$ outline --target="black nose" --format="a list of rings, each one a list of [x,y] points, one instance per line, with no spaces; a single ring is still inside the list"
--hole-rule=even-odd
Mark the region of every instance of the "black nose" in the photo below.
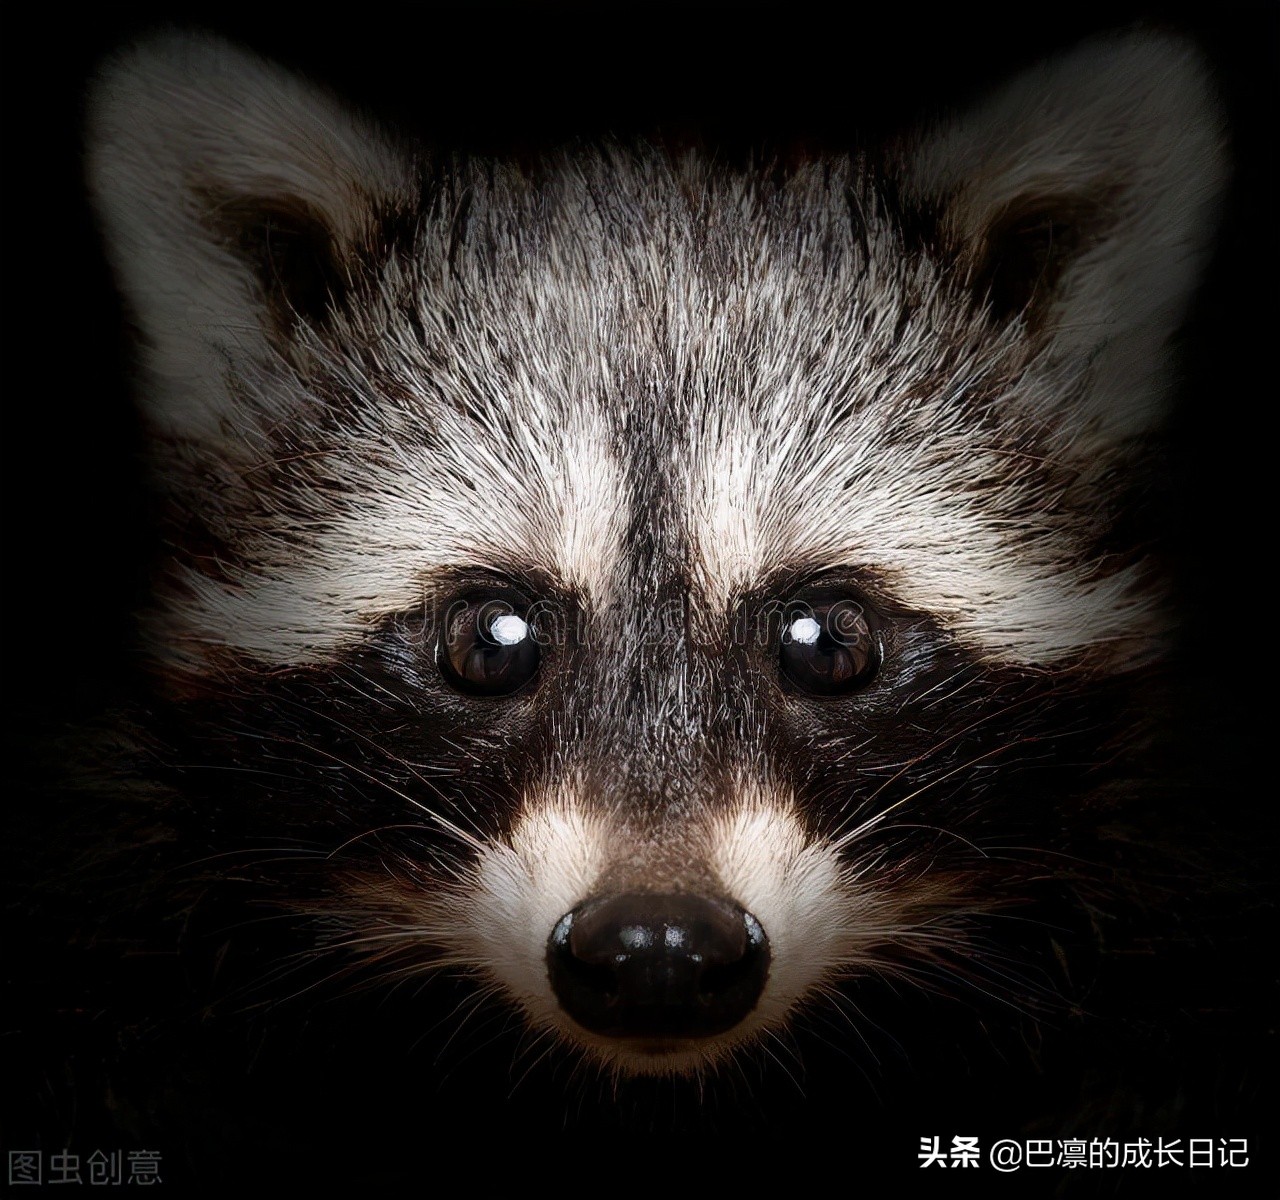
[[[756,918],[728,902],[691,895],[637,894],[613,895],[588,901],[559,920],[548,941],[549,978],[563,1008],[578,1024],[601,1035],[633,1037],[704,1037],[723,1032],[738,1024],[757,1004],[767,977],[770,957],[767,937]]]

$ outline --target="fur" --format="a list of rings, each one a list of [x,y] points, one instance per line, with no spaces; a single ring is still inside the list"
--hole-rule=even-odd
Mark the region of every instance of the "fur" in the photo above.
[[[1196,52],[1172,36],[1140,33],[1098,39],[1017,79],[976,107],[874,151],[782,169],[740,169],[699,153],[607,144],[549,155],[534,165],[449,158],[404,141],[275,66],[212,38],[171,35],[142,43],[104,66],[89,100],[88,174],[108,253],[139,334],[139,392],[173,546],[142,625],[160,704],[117,757],[168,838],[208,852],[184,883],[281,913],[290,952],[376,982],[458,972],[532,1030],[610,1077],[714,1075],[869,978],[930,988],[954,978],[1027,1012],[1053,1003],[1038,958],[995,949],[1004,914],[1078,878],[1055,859],[1059,816],[1109,808],[1147,731],[1134,698],[1164,656],[1170,622],[1161,571],[1122,522],[1159,428],[1170,378],[1166,345],[1182,319],[1209,247],[1225,171],[1221,116]],[[726,1035],[655,1046],[587,1033],[562,1011],[547,980],[546,943],[556,919],[596,893],[629,889],[714,892],[753,912],[770,936],[772,969],[756,1010]],[[815,579],[865,598],[883,624],[884,667],[861,694],[819,703],[786,688],[762,612]],[[470,588],[511,587],[546,607],[538,685],[497,702],[457,695],[433,658],[442,612]]]

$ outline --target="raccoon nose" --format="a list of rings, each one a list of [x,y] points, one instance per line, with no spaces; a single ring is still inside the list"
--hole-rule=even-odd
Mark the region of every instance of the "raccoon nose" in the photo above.
[[[550,981],[563,1008],[576,1022],[595,1033],[619,1037],[704,1037],[727,1031],[744,1019],[758,1003],[768,974],[770,955],[767,937],[754,916],[725,901],[692,895],[635,893],[592,899],[559,919],[549,939],[547,956]]]

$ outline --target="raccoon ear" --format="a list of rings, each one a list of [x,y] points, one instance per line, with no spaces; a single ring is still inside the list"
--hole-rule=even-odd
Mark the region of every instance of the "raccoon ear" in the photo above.
[[[167,34],[123,52],[101,69],[87,99],[87,163],[90,188],[119,284],[143,337],[144,396],[160,429],[189,438],[216,437],[229,405],[225,376],[236,364],[286,348],[299,322],[320,322],[350,283],[361,255],[375,251],[380,219],[412,204],[412,160],[371,124],[349,113],[326,92],[255,56],[214,38]]]
[[[1051,339],[1053,354],[1091,362],[1092,386],[1080,421],[1103,443],[1119,441],[1149,429],[1158,415],[1164,344],[1182,319],[1206,255],[1225,174],[1224,123],[1216,97],[1195,48],[1170,35],[1138,33],[1095,40],[1023,74],[966,115],[941,123],[898,152],[907,199],[940,215],[941,238],[957,256],[968,280],[1000,319],[1022,318],[1034,334]]]

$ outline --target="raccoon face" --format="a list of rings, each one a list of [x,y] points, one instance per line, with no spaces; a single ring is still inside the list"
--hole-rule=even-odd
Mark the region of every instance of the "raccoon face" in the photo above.
[[[1080,793],[1070,766],[1114,756],[1128,728],[1102,718],[1118,683],[1159,657],[1163,624],[1158,575],[1118,530],[1166,386],[1164,353],[1200,267],[1223,169],[1219,120],[1196,56],[1177,41],[1147,35],[1097,41],[1016,81],[977,109],[873,153],[767,174],[619,146],[552,156],[534,168],[447,159],[397,141],[320,91],[247,54],[205,39],[167,38],[130,51],[102,72],[90,104],[90,177],[109,252],[140,335],[140,387],[176,548],[145,626],[168,714],[159,721],[194,811],[223,850],[293,838],[298,863],[262,867],[252,886],[301,918],[312,945],[392,979],[451,968],[613,1072],[700,1073],[864,978],[1009,977],[983,957],[990,923],[1043,868],[1057,814]]]

